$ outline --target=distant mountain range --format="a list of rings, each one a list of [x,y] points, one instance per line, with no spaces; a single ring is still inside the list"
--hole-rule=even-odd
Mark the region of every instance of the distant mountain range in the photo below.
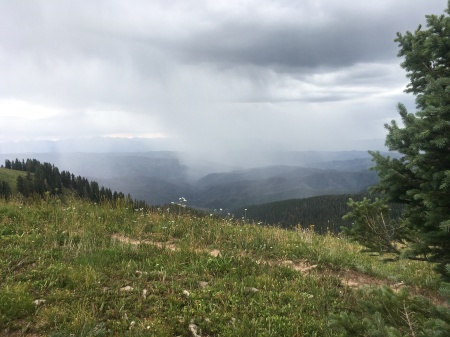
[[[49,162],[60,168],[96,181],[101,185],[130,194],[135,198],[154,205],[160,205],[176,201],[181,197],[186,197],[189,206],[211,210],[220,208],[231,211],[243,206],[297,198],[304,198],[328,194],[358,193],[377,182],[377,173],[367,170],[372,164],[369,153],[362,151],[322,152],[234,152],[218,154],[187,153],[163,151],[148,151],[150,152],[68,153],[34,153],[0,154],[1,164],[5,160],[34,158],[44,162]]]
[[[193,202],[194,206],[211,209],[235,209],[244,205],[269,203],[273,201],[303,198],[327,194],[358,193],[363,191],[378,181],[376,173],[365,170],[357,172],[351,172],[287,166],[271,166],[227,173],[211,174],[199,180],[196,185],[196,192]]]

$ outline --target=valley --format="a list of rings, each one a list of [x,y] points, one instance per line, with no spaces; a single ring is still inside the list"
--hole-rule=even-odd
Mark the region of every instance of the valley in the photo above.
[[[377,182],[377,174],[368,170],[371,165],[369,153],[362,151],[325,152],[283,152],[227,153],[211,155],[204,153],[185,153],[165,151],[148,151],[150,152],[62,153],[56,152],[34,153],[0,154],[0,161],[19,159],[35,158],[42,162],[49,162],[60,168],[96,181],[101,185],[131,195],[152,205],[161,205],[176,201],[180,197],[187,198],[189,206],[206,210],[222,209],[227,212],[232,212],[241,207],[278,201],[324,195],[362,192]]]

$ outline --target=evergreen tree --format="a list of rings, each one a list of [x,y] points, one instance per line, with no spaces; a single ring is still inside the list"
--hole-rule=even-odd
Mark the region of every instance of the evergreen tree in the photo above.
[[[25,185],[24,178],[22,176],[18,176],[16,182],[16,188],[18,192],[23,194],[25,189]]]
[[[408,32],[404,35],[398,32],[396,40],[400,48],[398,56],[405,58],[401,65],[406,71],[410,82],[406,91],[416,96],[416,113],[409,113],[403,104],[399,104],[398,109],[403,126],[394,121],[384,126],[388,130],[386,144],[390,150],[401,154],[400,158],[383,157],[379,152],[371,152],[380,181],[375,190],[383,195],[386,201],[404,204],[403,236],[397,239],[409,244],[410,250],[408,254],[412,257],[420,257],[444,263],[450,262],[450,16],[450,1],[444,15],[427,15],[427,29],[418,28],[414,33]],[[356,226],[365,226],[361,223],[355,223]]]
[[[8,183],[5,181],[0,181],[0,198],[9,199],[9,198],[12,194],[12,190]]]
[[[401,337],[405,336],[430,337],[442,337],[449,336],[450,332],[450,310],[446,307],[439,307],[432,304],[429,300],[424,297],[419,296],[411,297],[407,288],[403,288],[398,293],[386,286],[379,288],[364,288],[359,291],[359,300],[355,310],[347,311],[331,315],[329,325],[341,333],[339,334],[346,337]]]

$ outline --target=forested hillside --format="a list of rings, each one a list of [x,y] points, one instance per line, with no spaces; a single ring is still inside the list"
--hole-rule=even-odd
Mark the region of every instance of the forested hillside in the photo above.
[[[41,196],[47,194],[61,196],[66,192],[94,202],[123,200],[137,207],[145,206],[145,202],[132,199],[130,195],[125,196],[122,192],[117,192],[99,185],[97,181],[90,181],[86,178],[80,176],[76,176],[68,171],[60,171],[55,165],[48,163],[42,163],[35,159],[20,160],[17,159],[13,160],[5,160],[5,164],[0,173],[0,196],[9,197],[13,190],[19,193],[24,197]]]
[[[221,209],[234,210],[252,204],[263,204],[283,200],[313,197],[320,195],[326,195],[364,192],[370,186],[378,181],[377,174],[368,170],[356,172],[350,172],[299,167],[283,166],[271,166],[227,173],[212,174],[205,177],[198,182],[198,190],[193,201],[195,206],[212,209]]]
[[[356,201],[361,200],[369,195],[365,193],[360,194],[325,195],[302,199],[295,199],[264,204],[248,206],[239,209],[234,213],[238,217],[244,217],[249,220],[259,223],[273,225],[278,225],[284,228],[309,228],[314,225],[314,230],[320,233],[324,233],[328,231],[339,232],[341,226],[350,227],[352,222],[341,218],[351,210],[347,204],[350,197]],[[399,205],[391,205],[392,218],[398,218],[401,213],[401,209]]]

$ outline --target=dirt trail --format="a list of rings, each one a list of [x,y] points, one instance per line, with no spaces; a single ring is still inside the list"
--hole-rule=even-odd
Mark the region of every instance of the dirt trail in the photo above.
[[[397,283],[388,280],[375,277],[353,270],[345,269],[347,270],[334,270],[320,271],[320,273],[326,273],[340,279],[342,284],[347,287],[356,289],[365,286],[379,286],[384,285],[388,286],[395,291],[397,291],[404,287],[407,287],[403,282]],[[304,274],[314,275],[318,266],[306,260],[300,260],[295,262],[291,260],[284,260],[280,261],[270,260],[257,260],[256,263],[266,263],[273,266],[278,265],[282,265],[293,269]],[[179,248],[174,241],[169,241],[164,243],[147,240],[137,240],[118,234],[114,234],[111,239],[124,243],[134,245],[147,244],[155,246],[161,249],[167,249],[171,251],[177,251]],[[430,299],[433,303],[446,306],[448,304],[440,298],[427,292],[427,293],[418,288],[408,287],[409,288],[411,294],[424,296]],[[206,252],[213,257],[217,257],[221,255],[220,250],[214,249],[195,249],[194,252]],[[243,257],[248,256],[244,251],[238,256]]]

